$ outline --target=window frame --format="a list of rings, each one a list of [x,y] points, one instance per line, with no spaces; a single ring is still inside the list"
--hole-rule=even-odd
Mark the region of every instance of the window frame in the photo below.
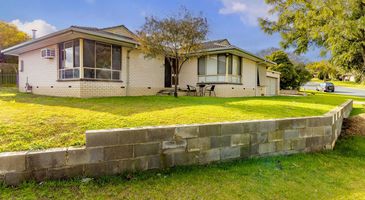
[[[66,81],[71,80],[78,80],[81,78],[81,74],[80,57],[81,54],[79,38],[75,38],[77,39],[68,40],[60,43],[58,43],[58,66],[57,73],[58,71],[57,77],[58,75],[58,80]],[[74,67],[65,67],[65,45],[71,43],[72,43],[72,66]],[[76,66],[75,65],[75,41],[78,41],[78,45],[79,47],[78,51],[79,57],[78,67]],[[63,76],[66,76],[66,72],[69,72],[72,71],[72,78],[67,78]],[[77,74],[79,76],[74,76]],[[62,49],[61,51],[61,47],[62,45]]]
[[[57,80],[60,81],[78,81],[76,80],[83,81],[81,80],[90,81],[95,81],[118,82],[122,82],[123,54],[123,46],[109,43],[101,42],[100,41],[83,38],[76,38],[76,39],[64,41],[57,44],[58,55]],[[110,69],[102,68],[97,68],[96,65],[97,58],[96,53],[96,43],[105,45],[110,46]],[[65,68],[63,63],[65,44],[69,42],[72,42],[73,56],[73,65],[74,67],[70,68]],[[85,45],[86,41],[91,41],[93,44],[93,67],[85,67]],[[110,74],[110,78],[97,78],[97,71],[108,71]],[[119,62],[115,62],[113,60],[114,49],[119,49]],[[78,67],[75,67],[77,63],[75,57],[76,53],[75,52],[75,41],[78,40],[78,48],[79,46],[78,53]],[[73,76],[72,78],[65,78],[65,70],[72,70]],[[93,70],[93,77],[85,78],[85,70]],[[117,63],[118,66],[113,68],[113,64]],[[117,79],[113,77],[118,77]]]
[[[87,40],[89,41],[93,41],[94,43],[94,67],[83,67],[84,73],[84,78],[82,78],[86,80],[105,81],[122,81],[122,54],[123,56],[122,49],[123,47],[119,45],[115,45],[108,43],[98,41],[94,40]],[[110,46],[110,65],[111,63],[110,69],[96,67],[97,59],[96,51],[97,47],[97,44],[102,44],[108,46]],[[113,69],[113,47],[119,47],[120,49],[120,69],[117,70]],[[97,71],[106,71],[110,72],[110,79],[98,78],[97,77]],[[93,70],[95,72],[93,73],[94,77],[93,78],[87,77],[85,77],[85,69],[89,70]],[[113,79],[113,73],[119,73],[119,79]]]
[[[198,57],[197,64],[197,68],[198,82],[201,83],[205,83],[226,84],[242,84],[242,57],[240,56],[229,53],[219,53],[221,54],[211,55],[206,55]],[[217,71],[216,74],[207,74],[207,69],[209,62],[206,60],[208,60],[208,56],[216,57],[217,61],[216,63],[216,67]],[[219,57],[221,56],[225,56],[225,73],[220,73],[219,68]],[[237,56],[238,58],[238,69],[237,74],[233,74],[233,56]],[[205,59],[204,68],[204,74],[200,74],[199,71],[200,64],[199,60],[204,58]]]

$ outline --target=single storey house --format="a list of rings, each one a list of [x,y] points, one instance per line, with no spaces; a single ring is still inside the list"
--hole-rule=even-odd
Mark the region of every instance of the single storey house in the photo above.
[[[154,95],[162,90],[173,87],[175,74],[164,57],[148,58],[139,50],[139,44],[136,40],[133,32],[122,25],[108,28],[97,28],[74,26],[3,50],[2,52],[8,55],[14,55],[19,57],[19,78],[18,87],[21,92],[31,91],[36,94],[55,96],[88,97],[111,96],[127,96]],[[227,39],[204,42],[204,56],[192,57],[182,68],[180,73],[178,87],[185,90],[188,84],[194,86],[200,83],[209,84],[214,84],[216,96],[221,97],[263,96],[277,95],[279,91],[279,84],[280,74],[267,71],[268,66],[276,64],[248,52],[231,44]]]

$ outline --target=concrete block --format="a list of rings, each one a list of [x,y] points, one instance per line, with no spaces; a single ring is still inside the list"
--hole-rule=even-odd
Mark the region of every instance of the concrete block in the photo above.
[[[326,129],[324,131],[324,135],[327,136],[333,135],[332,134],[332,126],[327,126],[323,129]]]
[[[86,147],[108,146],[117,145],[119,142],[119,136],[118,132],[99,131],[86,131]]]
[[[210,149],[211,145],[210,144],[211,140],[210,137],[205,137],[203,138],[195,138],[187,139],[187,151],[189,152],[202,151]]]
[[[221,125],[219,124],[210,124],[208,125],[200,125],[199,128],[199,136],[202,137],[219,136],[221,135]]]
[[[207,150],[200,153],[199,158],[199,163],[202,164],[207,164],[215,161],[219,161],[220,159],[220,149],[209,149],[211,150]]]
[[[137,157],[151,155],[155,155],[160,153],[160,143],[145,143],[143,144],[135,144],[134,147],[134,157]]]
[[[180,127],[176,127],[175,132],[175,137],[181,139],[195,138],[199,136],[199,126],[178,126]]]
[[[295,139],[297,140],[292,140],[291,143],[291,149],[294,150],[300,151],[305,149],[306,147],[306,139]]]
[[[221,126],[221,134],[223,135],[227,135],[242,134],[243,132],[243,127],[242,123],[223,123]]]
[[[284,145],[284,141],[275,141],[274,144],[275,142],[275,146],[276,152],[281,152],[285,150]]]
[[[299,134],[300,138],[303,138],[312,137],[313,132],[313,128],[311,127],[306,127],[308,128],[303,128],[299,129]]]
[[[47,173],[48,169],[42,169],[38,170],[32,170],[31,173],[31,179],[36,180],[34,181],[39,182],[43,181],[48,180],[48,178]],[[81,174],[82,176],[82,173]]]
[[[105,168],[104,169],[105,174],[108,175],[113,175],[123,173],[122,168],[122,164],[120,160],[116,160],[112,161],[108,161],[104,163]]]
[[[66,157],[67,149],[65,148],[59,148],[57,149],[49,149],[42,151],[28,152],[26,155],[27,170],[34,170],[48,168],[54,168],[61,167],[65,166],[66,162]]]
[[[250,150],[250,146],[240,146],[240,157],[242,158],[246,158],[250,157],[250,152],[251,154]]]
[[[284,130],[276,130],[278,131],[270,132],[268,134],[268,142],[279,141],[283,140],[284,136],[283,138],[284,134]]]
[[[211,142],[211,148],[215,148],[226,147],[231,145],[231,136],[218,136],[217,137],[213,137],[209,138],[211,139],[210,144]]]
[[[258,144],[267,143],[268,141],[268,133],[266,132],[258,132],[256,133],[252,133],[251,136],[251,144]]]
[[[68,166],[66,169],[66,173],[69,178],[78,177],[79,177],[83,176],[84,172],[84,165],[77,165],[73,166]]]
[[[16,186],[20,185],[23,181],[28,180],[32,177],[31,176],[30,172],[8,172],[10,173],[6,173],[5,176],[4,181],[6,185],[15,186]]]
[[[316,137],[317,136],[324,136],[325,134],[325,129],[322,125],[321,127],[312,127],[312,136]]]
[[[0,153],[0,174],[3,172],[20,172],[25,170],[26,168],[25,162],[26,152],[6,152],[4,153]]]
[[[276,147],[275,143],[266,143],[262,144],[259,144],[259,154],[263,154],[272,153],[276,151]]]
[[[68,148],[67,152],[67,156],[66,165],[78,165],[92,163],[98,163],[103,161],[104,159],[104,149],[101,147],[80,148],[74,148],[70,147],[72,148]]]
[[[311,148],[311,149],[319,146],[322,147],[323,147],[324,143],[323,145],[323,137],[309,137],[311,138],[306,138],[306,146],[307,148]]]
[[[119,161],[119,165],[118,165],[120,173],[128,172],[132,172],[135,171],[135,160],[133,159],[127,159],[125,160],[121,160]]]
[[[331,126],[333,122],[333,120],[331,116],[325,116],[323,117],[314,117],[308,118],[307,122],[307,126],[310,127],[328,126]]]
[[[162,143],[162,152],[165,154],[176,152],[185,151],[185,150],[187,146],[187,142],[184,138],[183,140],[164,141]]]
[[[284,140],[297,139],[299,138],[299,129],[288,129],[290,130],[285,130],[284,133]]]
[[[189,153],[185,152],[177,152],[179,153],[174,153],[173,156],[174,162],[174,166],[187,165],[191,165],[200,163],[199,162],[199,153],[197,152],[193,152]]]
[[[106,164],[104,163],[95,163],[91,164],[85,164],[84,167],[84,175],[88,177],[98,177],[102,176],[106,174]]]
[[[292,129],[293,127],[293,121],[296,119],[281,119],[277,120],[278,129],[281,130]]]
[[[247,147],[250,143],[250,134],[234,134],[236,135],[231,135],[231,146],[238,146],[247,145]]]
[[[251,144],[250,147],[250,156],[255,156],[259,154],[259,145],[261,144]]]
[[[154,128],[149,128],[147,131],[147,141],[151,141],[149,142],[156,141],[163,141],[172,140],[174,136],[175,132],[175,127],[158,127]]]
[[[167,154],[161,154],[161,168],[166,168],[173,167],[174,165],[174,156],[173,158],[174,153],[169,153]]]
[[[259,123],[259,127],[258,131],[261,132],[272,132],[277,130],[278,129],[278,125],[276,120],[264,120]]]
[[[134,167],[134,171],[144,171],[148,169],[148,164],[149,158],[147,157],[141,157],[143,158],[138,158],[134,159],[134,164],[133,162]]]
[[[307,118],[295,118],[297,119],[293,119],[293,124],[292,128],[295,129],[305,128],[307,125]]]
[[[124,145],[120,146],[116,146],[106,147],[104,149],[104,159],[105,161],[114,160],[124,159],[133,157],[133,145]]]
[[[158,169],[162,167],[161,162],[161,156],[159,155],[155,156],[150,156],[146,159],[148,159],[147,163],[148,161],[148,169]]]
[[[64,179],[69,178],[67,174],[67,168],[50,168],[49,170],[48,168],[47,175],[47,179],[56,180]]]
[[[226,148],[221,148],[220,157],[221,160],[223,160],[239,158],[241,154],[240,153],[240,149],[242,148],[238,147],[224,147]]]
[[[130,144],[143,143],[148,141],[147,134],[147,130],[149,129],[143,128],[130,128],[132,129],[127,129],[120,131],[116,132],[119,137],[118,138],[118,144],[121,145],[126,144]],[[157,132],[156,134],[158,134]]]
[[[243,122],[242,124],[244,133],[255,133],[259,130],[259,126],[260,122],[258,121],[246,121],[248,122]]]
[[[201,146],[199,142],[199,138],[190,138],[192,139],[187,139],[187,151],[190,152],[200,151],[201,148],[199,147]]]

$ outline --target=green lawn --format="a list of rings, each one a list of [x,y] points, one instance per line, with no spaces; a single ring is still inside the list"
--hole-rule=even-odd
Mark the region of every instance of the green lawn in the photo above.
[[[0,88],[0,152],[67,146],[84,145],[85,141],[84,130],[159,125],[202,123],[212,122],[245,120],[322,115],[350,98],[360,101],[365,101],[365,99],[329,94],[316,93],[316,95],[304,97],[267,97],[233,98],[187,97],[178,98],[162,96],[96,98],[86,99],[49,97],[18,93],[14,88]],[[359,111],[363,109],[358,106],[355,110]]]
[[[340,86],[352,88],[365,89],[365,84],[363,83],[348,82],[340,81],[328,81],[334,83],[335,86]],[[318,83],[325,82],[316,78],[315,78],[310,81]]]
[[[358,136],[339,141],[334,151],[316,153],[243,160],[206,166],[179,167],[164,171],[153,172],[144,172],[130,176],[123,175],[96,179],[84,184],[80,179],[76,179],[68,181],[49,181],[39,184],[32,182],[23,184],[17,188],[0,186],[0,199],[133,199],[305,199],[365,199],[365,138]],[[133,178],[127,181],[126,177]]]

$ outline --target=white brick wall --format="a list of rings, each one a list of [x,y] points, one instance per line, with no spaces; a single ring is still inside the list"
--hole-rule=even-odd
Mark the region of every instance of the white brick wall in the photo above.
[[[24,92],[27,79],[30,85],[33,86],[33,93],[37,94],[55,96],[89,97],[112,96],[127,96],[127,48],[122,49],[122,82],[90,81],[57,81],[58,77],[58,58],[57,45],[53,45],[46,47],[56,49],[56,59],[42,59],[40,53],[40,49],[30,51],[19,56],[19,64],[22,59],[24,62],[24,71],[19,73],[19,91]],[[129,82],[128,95],[132,96],[155,95],[159,90],[164,89],[164,57],[152,58],[146,58],[139,50],[133,49],[130,54],[129,74]],[[252,96],[266,94],[265,86],[257,88],[256,84],[257,78],[257,67],[260,67],[260,80],[262,84],[266,84],[266,68],[259,65],[255,62],[244,58],[242,62],[242,85],[226,84],[222,85],[216,84],[216,96],[225,97]],[[180,73],[180,88],[185,89],[187,84],[195,86],[198,80],[197,71],[197,58],[193,58],[185,63]]]

